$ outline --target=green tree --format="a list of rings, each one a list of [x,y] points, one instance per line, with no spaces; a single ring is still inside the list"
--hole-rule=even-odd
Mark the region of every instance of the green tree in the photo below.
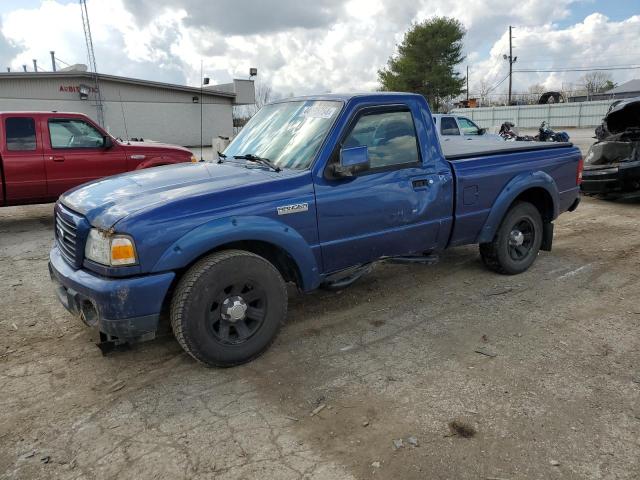
[[[387,66],[377,72],[382,91],[403,91],[423,94],[435,112],[441,106],[444,100],[463,93],[466,78],[460,76],[454,68],[464,60],[462,40],[466,30],[458,20],[444,17],[437,17],[411,26],[398,48],[397,54],[389,58]]]

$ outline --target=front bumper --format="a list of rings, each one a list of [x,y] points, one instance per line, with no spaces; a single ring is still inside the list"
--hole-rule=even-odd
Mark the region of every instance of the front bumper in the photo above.
[[[603,168],[584,169],[581,188],[584,193],[598,194],[599,193],[630,192],[640,190],[640,162],[633,162],[621,163],[615,166]]]
[[[120,340],[152,339],[157,329],[161,310],[170,287],[175,277],[175,273],[171,272],[126,278],[109,278],[98,276],[84,269],[75,270],[65,261],[56,244],[50,252],[49,271],[59,300],[70,313],[81,318],[88,326],[97,327],[99,331]]]

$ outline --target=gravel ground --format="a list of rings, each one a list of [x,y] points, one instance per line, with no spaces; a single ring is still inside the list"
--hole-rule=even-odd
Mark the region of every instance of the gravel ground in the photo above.
[[[287,325],[269,351],[251,364],[231,369],[208,369],[192,361],[169,335],[104,358],[94,344],[98,336],[64,311],[54,297],[47,273],[47,254],[52,241],[52,205],[0,209],[0,479],[176,479],[187,478],[218,479],[640,479],[640,303],[640,199],[615,202],[586,198],[576,213],[564,214],[557,223],[554,252],[542,253],[530,271],[512,278],[485,271],[474,247],[453,248],[434,266],[381,265],[356,285],[339,293],[321,292],[301,297],[293,292]],[[448,425],[453,420],[467,423],[477,432],[468,439],[452,433]]]

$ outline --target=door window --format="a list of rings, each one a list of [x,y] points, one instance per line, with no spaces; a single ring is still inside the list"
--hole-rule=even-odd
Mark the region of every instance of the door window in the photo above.
[[[451,117],[441,117],[441,135],[461,135],[457,125],[455,118]]]
[[[103,148],[105,140],[101,132],[91,125],[84,121],[73,119],[53,119],[49,121],[49,130],[52,149],[66,148]]]
[[[361,117],[343,142],[343,148],[348,148],[367,145],[371,169],[410,164],[417,164],[419,160],[418,147],[412,115],[408,110],[365,114]]]
[[[33,118],[27,117],[11,117],[6,119],[5,123],[6,137],[6,146],[8,151],[31,151],[36,150],[36,145],[35,122]]]
[[[479,127],[475,123],[468,119],[463,117],[459,117],[458,121],[464,135],[479,135]]]

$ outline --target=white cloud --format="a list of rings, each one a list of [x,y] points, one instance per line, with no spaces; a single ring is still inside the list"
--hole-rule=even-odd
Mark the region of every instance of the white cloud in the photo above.
[[[318,0],[312,4],[291,0],[279,0],[271,3],[260,0],[233,0],[233,13],[202,0],[113,0],[108,2],[89,0],[88,5],[99,68],[101,72],[196,85],[199,81],[201,58],[207,74],[216,82],[224,82],[235,76],[247,77],[249,67],[258,67],[260,76],[281,94],[338,91],[371,90],[377,87],[377,70],[383,67],[411,23],[437,15],[444,15],[460,19],[468,30],[465,42],[471,73],[471,91],[477,91],[481,79],[494,84],[506,75],[508,64],[501,58],[508,48],[506,29],[514,24],[516,69],[640,63],[640,15],[616,22],[600,14],[592,14],[581,22],[562,29],[550,22],[566,18],[576,0],[522,0],[516,8],[506,8],[503,0],[444,2],[439,0]],[[69,63],[85,62],[86,56],[79,6],[74,2],[63,4],[55,0],[45,0],[38,8],[16,10],[2,16],[1,29],[6,41],[0,43],[0,57],[17,69],[37,58],[41,67],[50,68],[48,50],[56,50],[58,57]],[[524,91],[532,83],[544,83],[547,88],[559,88],[563,82],[575,81],[581,73],[542,73],[514,74],[514,89]],[[612,72],[615,80],[622,81],[640,75],[638,70]],[[291,7],[305,3],[305,8]],[[19,50],[8,50],[15,44]]]

